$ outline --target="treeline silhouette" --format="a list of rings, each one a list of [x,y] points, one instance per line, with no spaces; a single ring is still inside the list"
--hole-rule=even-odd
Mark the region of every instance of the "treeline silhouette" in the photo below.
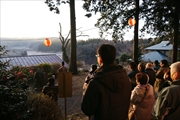
[[[114,42],[114,41],[96,38],[91,38],[93,39],[83,40],[78,40],[77,43],[77,61],[80,61],[90,65],[91,64],[97,63],[96,56],[95,58],[97,47],[104,43],[106,43],[115,45],[115,46],[117,50],[117,54],[116,56],[118,60],[121,54],[126,54],[130,56],[132,56],[133,50],[133,40],[120,41],[115,43]],[[1,45],[4,45],[8,47],[8,48],[19,47],[26,47],[33,51],[50,52],[62,52],[61,47],[63,46],[58,38],[55,39],[55,37],[52,41],[52,45],[48,47],[44,46],[43,40],[25,40],[27,39],[21,40],[7,40],[1,41]],[[139,39],[139,46],[143,49],[148,46],[156,44],[162,41],[163,40],[143,39]],[[69,44],[66,51],[69,56],[67,57],[70,57],[70,44]]]

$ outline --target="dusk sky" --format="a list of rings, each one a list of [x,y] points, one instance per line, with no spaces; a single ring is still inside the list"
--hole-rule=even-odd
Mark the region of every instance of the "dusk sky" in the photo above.
[[[63,4],[59,7],[60,11],[60,14],[55,14],[54,12],[50,12],[49,8],[46,6],[48,5],[43,2],[46,0],[23,0],[25,1],[19,0],[1,0],[0,3],[0,12],[1,10],[0,17],[1,18],[0,25],[1,23],[0,36],[2,38],[36,38],[57,37],[59,36],[58,32],[60,31],[59,24],[60,22],[62,26],[62,34],[65,38],[68,33],[70,29],[70,19],[69,4]],[[89,18],[85,17],[86,11],[82,9],[83,2],[79,0],[75,0],[76,18],[76,29],[80,29],[85,35],[89,35],[89,37],[78,37],[77,39],[99,38],[100,38],[99,34],[98,33],[98,28],[94,27],[94,25],[99,17],[99,15],[93,15],[93,17]],[[125,35],[124,38],[129,40],[133,39],[133,29]],[[111,37],[106,35],[102,37],[111,40]],[[77,34],[78,36],[78,32],[77,30]]]

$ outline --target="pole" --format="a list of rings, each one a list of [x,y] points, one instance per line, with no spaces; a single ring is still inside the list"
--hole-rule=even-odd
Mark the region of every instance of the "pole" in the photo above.
[[[64,96],[64,100],[65,112],[65,120],[66,120],[67,116],[66,109],[66,96],[65,85],[66,87],[65,78],[65,73],[63,71],[63,88]]]
[[[78,74],[77,68],[77,64],[76,51],[76,43],[77,45],[76,38],[76,25],[75,10],[75,0],[70,0],[70,18],[71,32],[71,45],[70,43],[71,47],[70,52],[70,57],[71,55],[70,60],[69,71],[73,73],[74,74]]]
[[[138,65],[139,60],[138,62],[138,31],[139,17],[139,0],[135,0],[136,4],[135,18],[136,22],[134,29],[134,43],[133,47],[134,45],[134,50],[132,51],[134,51],[133,55],[134,63],[135,61]]]

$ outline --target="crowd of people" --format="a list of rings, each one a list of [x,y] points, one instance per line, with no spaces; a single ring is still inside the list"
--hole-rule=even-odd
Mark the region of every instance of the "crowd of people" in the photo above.
[[[153,62],[141,62],[137,64],[136,62],[129,62],[129,71],[127,72],[122,65],[116,64],[114,63],[116,56],[116,50],[115,46],[108,44],[103,44],[98,47],[96,56],[98,65],[94,64],[91,65],[91,69],[85,80],[83,87],[83,95],[81,103],[81,109],[89,118],[89,120],[175,120],[180,119],[180,62],[176,62],[169,65],[167,60],[161,60],[159,64],[158,59]],[[48,84],[44,86],[42,92],[48,95],[57,102],[58,88],[54,86],[54,78],[50,77],[48,80]],[[64,62],[62,62],[62,65],[57,72],[67,72],[67,68],[64,66]]]
[[[85,80],[86,87],[84,87],[83,96],[81,106],[81,110],[88,116],[90,120],[150,120],[154,119],[159,120],[175,120],[180,119],[180,62],[176,62],[169,65],[166,59],[160,61],[156,60],[152,63],[151,61],[147,63],[143,62],[138,63],[132,62],[129,64],[130,72],[128,72],[122,67],[124,66],[114,64],[115,59],[116,55],[116,49],[113,45],[107,44],[102,44],[97,50],[97,55],[96,55],[99,68],[97,68],[91,72],[91,77],[87,77]]]

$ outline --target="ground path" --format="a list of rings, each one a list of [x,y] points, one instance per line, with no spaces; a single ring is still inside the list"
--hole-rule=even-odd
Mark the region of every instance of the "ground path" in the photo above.
[[[76,94],[69,98],[66,98],[66,111],[68,120],[88,120],[88,117],[82,113],[81,108],[81,102],[82,94]],[[64,102],[64,98],[59,98],[58,100],[58,104],[59,104],[61,109],[64,114],[65,111],[65,106],[64,108],[65,103]]]
[[[67,120],[88,120],[88,117],[82,113],[81,108],[82,92],[83,89],[82,89],[84,82],[84,80],[86,76],[89,73],[87,72],[79,72],[79,74],[77,75],[73,75],[72,80],[72,97],[67,97],[66,100],[66,106]],[[64,98],[58,98],[58,104],[60,107],[63,113],[65,112],[65,108],[64,104],[65,106]]]

